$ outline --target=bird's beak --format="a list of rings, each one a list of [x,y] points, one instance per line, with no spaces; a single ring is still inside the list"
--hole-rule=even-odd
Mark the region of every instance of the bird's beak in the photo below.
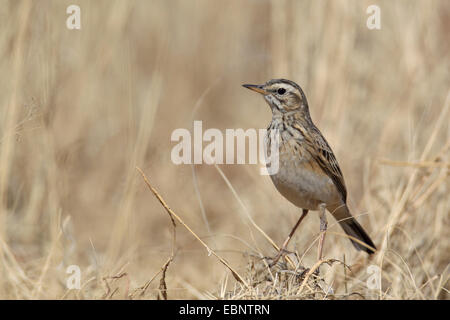
[[[266,95],[270,93],[265,90],[264,90],[262,85],[255,85],[249,84],[245,84],[242,86],[248,89],[252,90],[261,94]]]

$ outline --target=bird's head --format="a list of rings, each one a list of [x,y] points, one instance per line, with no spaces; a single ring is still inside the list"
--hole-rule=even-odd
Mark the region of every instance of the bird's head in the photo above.
[[[244,84],[243,86],[246,88],[262,94],[272,110],[273,114],[281,112],[284,113],[292,111],[300,111],[309,114],[306,97],[299,85],[292,81],[284,79],[272,79],[265,83],[266,84],[258,85]]]

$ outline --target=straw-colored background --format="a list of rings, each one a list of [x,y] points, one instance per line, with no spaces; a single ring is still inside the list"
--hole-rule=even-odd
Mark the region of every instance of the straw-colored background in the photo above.
[[[329,216],[330,233],[325,241],[325,255],[357,266],[347,289],[386,299],[448,298],[449,256],[449,131],[450,3],[446,1],[135,1],[48,1],[1,1],[0,10],[0,298],[102,298],[108,290],[104,278],[127,273],[121,279],[108,280],[113,298],[124,298],[153,277],[171,254],[171,223],[166,212],[145,185],[135,166],[142,169],[170,206],[207,243],[243,275],[248,259],[241,253],[250,251],[245,242],[267,257],[276,253],[256,229],[249,225],[247,214],[277,243],[281,244],[301,212],[278,194],[267,176],[260,176],[257,165],[218,165],[232,185],[231,189],[215,166],[195,165],[199,192],[195,190],[191,165],[174,165],[170,159],[172,130],[192,127],[192,120],[202,120],[205,128],[265,128],[271,119],[270,110],[261,97],[241,87],[242,83],[262,83],[272,78],[286,77],[300,84],[307,95],[313,119],[333,148],[346,178],[350,208],[381,250],[371,261],[365,254],[356,252],[348,240],[331,232],[342,232]],[[204,249],[195,238],[178,223],[175,258],[166,273],[169,299],[218,297],[225,278],[230,290],[235,282],[229,271]],[[289,248],[303,254],[316,239],[319,231],[317,213],[311,213],[297,232]],[[366,267],[371,264],[382,267],[382,292],[368,292],[363,285],[367,278]],[[344,292],[342,265],[321,269],[338,295]],[[72,3],[81,6],[81,30],[66,29],[66,7]],[[366,8],[372,3],[381,7],[381,30],[368,30]],[[80,266],[82,290],[66,290],[67,266]],[[315,243],[306,253],[303,264],[309,268],[316,260]],[[142,297],[156,298],[160,274]]]

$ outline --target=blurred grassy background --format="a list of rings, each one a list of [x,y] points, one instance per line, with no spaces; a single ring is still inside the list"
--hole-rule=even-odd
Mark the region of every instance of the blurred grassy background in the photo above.
[[[247,225],[242,203],[258,225],[280,245],[301,212],[278,194],[268,177],[260,176],[257,165],[219,165],[239,196],[239,202],[214,166],[195,165],[199,190],[196,194],[191,165],[176,166],[170,161],[171,133],[175,128],[191,128],[193,119],[202,120],[205,128],[265,128],[271,119],[270,110],[263,100],[241,87],[242,83],[262,83],[272,78],[288,78],[300,84],[307,95],[313,119],[334,149],[346,179],[350,207],[381,250],[370,262],[363,253],[357,253],[346,238],[330,233],[325,244],[325,257],[343,259],[344,254],[347,264],[365,266],[355,270],[351,280],[344,281],[342,266],[322,269],[337,293],[343,293],[345,281],[350,291],[359,291],[376,298],[448,298],[449,232],[449,102],[450,3],[446,1],[184,1],[2,1],[0,8],[0,266],[0,298],[102,298],[107,290],[105,281],[115,290],[113,297],[122,299],[154,277],[171,253],[171,223],[165,211],[147,189],[135,167],[140,166],[168,203],[205,241],[240,272],[245,272],[247,243],[268,257],[276,253],[258,232]],[[177,226],[176,257],[166,273],[169,299],[215,297],[230,272],[206,252],[190,234]],[[318,235],[318,218],[312,213],[298,231],[289,248],[303,254]],[[383,292],[368,292],[363,285],[369,275],[364,267],[372,263],[382,267]],[[73,3],[81,7],[81,30],[66,29],[66,7]],[[81,269],[82,290],[66,290],[67,266],[78,265]],[[381,7],[381,30],[368,30],[366,8],[373,3]],[[150,285],[143,298],[156,298],[159,276]],[[315,248],[306,252],[303,263],[310,267],[315,261]],[[102,280],[125,272],[121,279]],[[335,224],[329,231],[342,231]],[[210,229],[202,217],[202,206]],[[382,163],[383,159],[402,163]]]

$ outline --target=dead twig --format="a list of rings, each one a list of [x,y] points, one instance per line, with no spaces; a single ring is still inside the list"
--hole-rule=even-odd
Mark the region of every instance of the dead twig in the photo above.
[[[136,168],[141,174],[147,186],[159,201],[166,211],[173,217],[191,233],[207,250],[209,255],[213,255],[224,265],[230,270],[234,278],[241,283],[247,288],[250,289],[250,287],[247,283],[228,263],[228,262],[218,255],[186,224],[184,222],[173,210],[169,208],[169,207],[164,200],[157,191],[150,183],[142,170],[138,166]]]
[[[165,280],[166,274],[168,267],[172,261],[173,260],[173,256],[171,256],[167,261],[162,268],[162,275],[160,281],[158,298],[156,299],[161,300],[167,300],[167,285]]]
[[[170,264],[173,260],[175,255],[176,235],[176,224],[174,218],[171,213],[167,211],[171,220],[173,230],[172,231],[172,242],[171,255],[163,266],[161,270],[162,270],[162,275],[160,281],[158,299],[167,300],[167,286],[165,278],[166,278],[166,273],[168,268]]]
[[[127,279],[127,286],[125,291],[125,295],[127,298],[130,284],[130,281],[127,273],[125,272],[123,272],[115,276],[113,276],[103,277],[102,279],[104,282],[107,289],[105,293],[102,298],[105,299],[111,299],[113,296],[118,290],[118,288],[115,288],[111,293],[111,288],[109,283],[108,280],[115,280],[120,279],[124,277]]]

